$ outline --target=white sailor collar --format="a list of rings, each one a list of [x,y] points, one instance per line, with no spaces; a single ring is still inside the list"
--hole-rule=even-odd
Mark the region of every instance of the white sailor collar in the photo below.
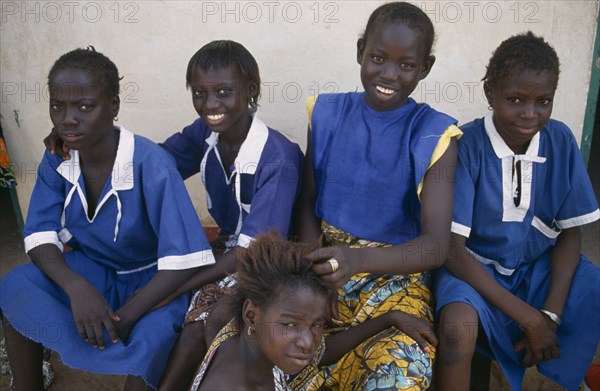
[[[238,154],[234,162],[234,168],[232,174],[235,172],[252,175],[255,174],[261,156],[268,138],[268,128],[265,123],[260,120],[254,111],[253,116],[252,123],[246,138],[240,147]],[[207,153],[218,145],[219,134],[211,131],[211,134],[205,141],[208,145]]]
[[[490,111],[484,118],[484,123],[486,132],[489,138],[495,153],[499,159],[516,156],[516,155],[505,142],[497,131],[493,121],[493,111]],[[525,154],[519,156],[527,156],[531,158],[535,158],[539,157],[539,152],[540,132],[538,132],[531,140]]]
[[[88,215],[88,206],[86,198],[83,192],[82,186],[79,182],[81,175],[80,161],[78,151],[73,149],[71,152],[71,159],[62,163],[57,170],[63,177],[73,185],[66,195],[61,216],[61,224],[62,228],[59,234],[59,238],[66,243],[72,236],[66,225],[66,209],[76,191],[85,212],[85,216],[89,223],[94,221],[99,212],[108,199],[114,196],[116,200],[117,214],[115,218],[114,241],[116,242],[119,231],[119,225],[122,215],[122,206],[118,191],[133,189],[134,183],[134,166],[133,161],[135,141],[133,133],[118,125],[116,126],[120,132],[119,142],[111,176],[111,188],[106,191],[98,202],[93,217],[90,219]]]
[[[133,188],[134,182],[134,167],[133,163],[134,149],[135,142],[133,133],[119,125],[115,125],[120,132],[119,143],[111,177],[111,187],[115,190],[129,190]],[[67,181],[74,185],[79,181],[81,175],[80,158],[77,150],[70,150],[71,159],[61,163],[57,170]]]

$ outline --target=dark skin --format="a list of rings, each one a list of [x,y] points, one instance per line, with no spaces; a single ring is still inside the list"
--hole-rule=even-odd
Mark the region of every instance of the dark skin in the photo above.
[[[252,109],[248,108],[247,102],[251,98],[256,98],[257,86],[252,82],[240,83],[241,79],[235,67],[231,66],[221,69],[196,70],[193,74],[190,83],[193,104],[200,117],[204,119],[214,132],[219,134],[219,152],[225,172],[230,176],[231,168],[242,144],[246,138],[252,122]],[[204,338],[204,326],[202,322],[193,322],[185,326],[172,352],[159,388],[166,390],[179,390],[187,386],[196,368],[195,364],[201,360],[207,348]],[[236,253],[235,249],[217,257],[216,264],[201,269],[191,277],[178,284],[157,302],[153,303],[150,308],[165,305],[179,295],[218,280],[235,271]],[[57,135],[56,129],[53,129],[50,135],[44,139],[45,146],[53,153],[57,153],[66,160],[70,159],[69,148]],[[214,115],[225,115],[223,119],[214,120]],[[139,291],[131,300],[139,296]]]
[[[313,269],[328,287],[334,289],[340,287],[354,275],[363,272],[379,274],[391,274],[406,275],[434,269],[441,265],[446,256],[449,240],[453,198],[453,180],[443,178],[453,178],[457,152],[456,141],[452,140],[447,150],[442,156],[428,171],[425,177],[421,194],[421,217],[422,231],[420,236],[411,241],[396,246],[381,248],[349,248],[340,246],[326,247],[309,254],[308,258],[315,262]],[[305,160],[301,206],[300,236],[302,241],[313,244],[318,240],[321,234],[320,221],[315,217],[313,212],[316,196],[311,155],[312,151],[309,134],[307,154]],[[334,273],[331,266],[326,260],[332,257],[338,259],[339,267]],[[333,307],[333,315],[337,316],[337,306]]]
[[[238,153],[250,130],[253,109],[248,107],[248,103],[251,98],[255,99],[258,92],[257,85],[252,81],[243,81],[234,65],[221,68],[197,69],[193,72],[190,82],[193,105],[199,116],[204,119],[212,131],[219,134],[218,151],[225,171],[230,178],[231,167],[237,157]],[[205,338],[205,327],[203,322],[191,322],[184,327],[172,352],[164,374],[159,386],[160,390],[178,390],[188,387],[196,370],[197,363],[202,360],[208,347]],[[216,264],[203,269],[172,293],[168,300],[184,292],[196,289],[225,277],[234,272],[237,259],[237,250],[233,249],[218,257]]]
[[[466,238],[456,234],[451,234],[451,251],[444,266],[454,275],[471,285],[479,294],[521,326],[522,336],[514,345],[515,351],[525,350],[521,365],[529,367],[560,356],[559,343],[556,334],[557,325],[546,315],[511,293],[498,283],[482,264],[465,249]],[[508,147],[516,154],[525,152],[531,140],[550,118],[557,77],[547,71],[522,70],[493,84],[486,82],[484,88],[488,101],[494,110],[494,125]],[[469,305],[461,303],[451,303],[441,310],[440,332],[441,340],[436,371],[437,384],[446,389],[460,389],[466,385],[470,375],[470,365],[476,341],[478,319],[476,311]],[[563,229],[558,236],[551,256],[550,287],[542,307],[561,317],[579,260],[582,233],[578,227]],[[458,331],[452,334],[462,335],[463,339],[445,338],[447,325]],[[464,338],[467,334],[472,336],[474,330],[474,337]]]
[[[526,350],[521,364],[525,367],[530,367],[542,361],[560,357],[558,340],[556,336],[557,325],[547,316],[514,295],[498,283],[481,264],[468,253],[465,247],[466,238],[452,233],[451,244],[451,251],[445,266],[452,274],[468,283],[493,305],[502,311],[521,326],[523,334],[520,340],[514,346],[515,351]],[[440,327],[441,342],[438,359],[441,364],[436,367],[438,384],[448,389],[465,384],[468,389],[468,381],[470,374],[471,357],[475,347],[478,318],[474,308],[462,303],[452,303],[442,309]],[[579,259],[581,236],[580,229],[576,227],[563,230],[558,237],[551,259],[551,280],[549,293],[542,307],[561,316]],[[443,337],[445,324],[452,325],[453,329],[460,328],[453,335],[460,335],[465,338],[448,343]],[[463,356],[452,353],[456,349],[466,349]]]
[[[201,384],[200,389],[221,390],[238,389],[251,389],[272,390],[274,381],[272,372],[273,364],[256,348],[254,338],[247,338],[245,333],[249,325],[255,325],[259,321],[256,314],[257,307],[245,303],[242,315],[245,325],[241,333],[228,339],[220,345]],[[395,327],[415,340],[424,352],[430,352],[430,346],[437,346],[437,340],[432,326],[426,321],[400,311],[391,311],[355,327],[326,336],[325,340],[326,344],[325,352],[318,366],[326,366],[338,361],[343,355],[374,335],[391,327]],[[229,316],[220,316],[219,327],[213,328],[213,332],[208,335],[210,342],[233,315],[231,311],[231,296],[221,298],[214,311],[221,310]],[[230,374],[235,373],[239,375],[234,377]],[[302,335],[306,335],[309,331],[305,331]]]
[[[102,96],[101,89],[88,87],[100,85],[92,73],[79,69],[66,69],[57,72],[50,81],[50,115],[57,135],[61,137],[68,148],[76,148],[79,152],[87,199],[89,206],[88,215],[93,216],[115,160],[119,136],[113,125],[113,118],[118,114],[120,103],[118,96]],[[105,328],[114,344],[119,340],[126,341],[132,328],[138,320],[195,273],[197,269],[179,270],[161,270],[140,290],[120,308],[114,311],[99,292],[82,276],[71,269],[66,262],[60,249],[52,244],[42,244],[27,252],[31,259],[43,272],[66,292],[70,299],[72,312],[80,337],[95,347],[104,349],[107,344],[102,334]],[[11,351],[11,366],[15,367],[15,380],[20,384],[32,384],[29,380],[37,382],[37,374],[31,371],[30,358],[36,356],[41,346],[27,340],[18,351]],[[146,389],[145,383],[139,378],[130,376],[126,383],[126,389]],[[41,359],[37,363],[41,369]]]
[[[314,262],[313,270],[331,290],[340,287],[354,275],[363,272],[369,273],[406,275],[434,269],[441,266],[446,255],[450,236],[450,227],[453,203],[453,182],[457,152],[456,141],[452,139],[447,149],[440,159],[430,167],[425,176],[421,193],[421,234],[409,242],[386,248],[363,248],[357,249],[338,246],[321,248],[307,256]],[[435,61],[434,57],[425,52],[425,39],[420,32],[401,24],[379,24],[370,34],[367,40],[360,38],[357,43],[357,60],[361,67],[361,78],[365,93],[365,98],[369,106],[379,111],[393,110],[403,106],[420,81],[428,75]],[[315,244],[321,236],[320,220],[313,215],[316,198],[310,129],[304,166],[303,189],[300,200],[300,239],[307,244]],[[332,257],[337,259],[339,267],[334,273],[326,260]],[[337,306],[334,302],[332,306],[333,316],[337,318]]]

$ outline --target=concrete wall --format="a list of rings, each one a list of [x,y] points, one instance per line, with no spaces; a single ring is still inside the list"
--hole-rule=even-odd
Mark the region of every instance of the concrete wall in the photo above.
[[[271,126],[280,130],[304,148],[306,127],[305,100],[307,96],[325,92],[361,90],[356,54],[356,41],[365,25],[370,12],[384,2],[376,1],[28,1],[6,1],[1,1],[0,52],[1,113],[6,141],[17,173],[19,199],[25,215],[35,178],[35,170],[43,151],[42,140],[51,127],[48,111],[47,72],[60,55],[74,48],[92,45],[115,61],[123,77],[119,123],[158,142],[197,118],[185,85],[185,70],[190,56],[204,44],[214,39],[233,39],[245,45],[258,60],[263,80],[260,116]],[[562,71],[555,102],[553,117],[565,121],[580,140],[588,91],[599,2],[592,0],[570,1],[413,1],[426,11],[435,24],[437,37],[434,49],[437,60],[432,72],[414,93],[414,97],[454,116],[463,123],[487,112],[480,81],[491,53],[500,42],[511,35],[529,30],[542,35],[554,45],[562,62]],[[191,178],[188,188],[202,218],[207,216],[199,179]]]

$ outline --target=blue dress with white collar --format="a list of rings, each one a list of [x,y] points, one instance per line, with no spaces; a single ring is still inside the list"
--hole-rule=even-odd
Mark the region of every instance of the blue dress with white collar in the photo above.
[[[576,142],[569,128],[559,121],[551,120],[532,139],[525,154],[515,155],[496,131],[491,113],[460,128],[465,132],[459,143],[455,188],[455,204],[451,232],[466,237],[466,248],[503,287],[535,308],[541,309],[547,296],[550,283],[550,261],[556,240],[562,229],[580,226],[597,220],[600,216],[594,193]],[[600,270],[581,255],[562,316],[563,323],[557,330],[560,347],[560,358],[538,363],[538,371],[568,389],[577,389],[594,355],[600,336]],[[484,299],[469,285],[442,268],[436,273],[435,288],[437,311],[451,302],[462,302],[470,305],[476,310],[488,340],[491,352],[478,349],[496,359],[514,390],[520,390],[525,370],[520,364],[525,351],[515,352],[513,347],[521,335],[518,324]],[[514,175],[516,163],[520,162],[521,176]]]
[[[121,127],[117,154],[111,175],[104,188],[93,218],[88,217],[84,183],[77,151],[71,151],[72,160],[62,162],[61,158],[46,151],[38,170],[38,177],[33,191],[25,228],[25,251],[43,244],[54,244],[62,250],[64,243],[73,249],[63,254],[68,265],[91,283],[116,312],[133,293],[147,284],[159,270],[181,270],[214,263],[214,258],[185,187],[170,157],[159,147],[148,139],[133,134]],[[72,315],[69,296],[31,262],[13,269],[0,283],[0,306],[4,315],[21,334],[59,353],[65,365],[95,373],[141,376],[150,385],[157,387],[187,308],[187,296],[183,295],[163,307],[148,313],[138,320],[126,342],[110,343],[101,351],[80,338]],[[111,340],[105,331],[105,341]]]
[[[291,233],[293,207],[300,190],[303,159],[303,155],[298,145],[292,142],[279,132],[269,128],[255,114],[249,131],[230,170],[231,174],[227,175],[223,167],[218,147],[219,135],[211,131],[201,117],[178,133],[168,138],[161,146],[174,157],[179,171],[184,179],[199,172],[206,189],[208,210],[221,230],[237,237],[237,245],[246,248],[257,235],[274,230],[284,237]]]

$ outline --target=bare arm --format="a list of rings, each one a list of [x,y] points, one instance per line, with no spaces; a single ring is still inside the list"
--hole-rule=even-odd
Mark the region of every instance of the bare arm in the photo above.
[[[547,296],[543,308],[561,316],[572,282],[580,258],[581,236],[581,231],[579,227],[564,229],[558,237],[551,258],[551,281],[548,295]]]
[[[431,324],[426,321],[413,316],[398,310],[393,310],[342,332],[340,332],[326,338],[326,349],[319,365],[324,366],[329,365],[337,361],[345,354],[369,338],[384,330],[394,326],[409,336],[418,343],[422,350],[426,352],[430,351],[428,344],[436,346],[438,342]]]
[[[482,264],[478,261],[467,251],[465,246],[466,238],[452,233],[451,240],[451,249],[445,267],[454,275],[469,284],[487,300],[520,325],[526,339],[519,342],[514,349],[518,351],[525,347],[528,351],[522,365],[530,366],[542,360],[558,357],[558,342],[555,335],[555,325],[540,312],[501,286],[487,271]]]
[[[214,265],[206,266],[201,268],[189,278],[168,295],[168,296],[155,306],[155,308],[162,306],[173,300],[173,299],[186,292],[196,289],[225,277],[226,275],[234,273],[237,260],[237,247],[219,256],[216,256],[217,261]]]
[[[453,202],[453,186],[457,152],[457,142],[453,138],[448,148],[443,155],[428,171],[425,177],[421,197],[421,235],[414,240],[395,246],[383,248],[366,248],[354,249],[339,247],[331,247],[318,250],[309,255],[309,259],[316,262],[312,269],[331,287],[338,287],[350,279],[352,275],[361,272],[381,274],[396,274],[403,275],[416,273],[437,268],[443,263],[448,250]],[[333,274],[330,264],[322,261],[334,256],[339,262],[339,268]]]
[[[117,325],[117,331],[121,340],[125,341],[127,338],[131,329],[140,318],[155,307],[160,301],[166,298],[186,281],[190,279],[199,269],[193,267],[192,269],[176,270],[159,270],[155,276],[140,290],[127,301],[116,313],[120,320]]]
[[[309,127],[308,132],[307,143],[307,147],[305,156],[302,189],[299,201],[299,240],[307,244],[312,245],[316,244],[319,240],[321,235],[320,220],[315,216],[314,211],[316,200],[316,189],[314,179],[314,173],[312,159],[311,131]]]
[[[60,249],[55,244],[42,244],[31,249],[28,253],[34,264],[65,291],[70,299],[72,312],[80,337],[94,346],[105,347],[105,343],[103,335],[103,327],[106,328],[113,342],[117,341],[118,337],[113,322],[119,320],[102,295],[83,277],[71,269],[67,264]]]

